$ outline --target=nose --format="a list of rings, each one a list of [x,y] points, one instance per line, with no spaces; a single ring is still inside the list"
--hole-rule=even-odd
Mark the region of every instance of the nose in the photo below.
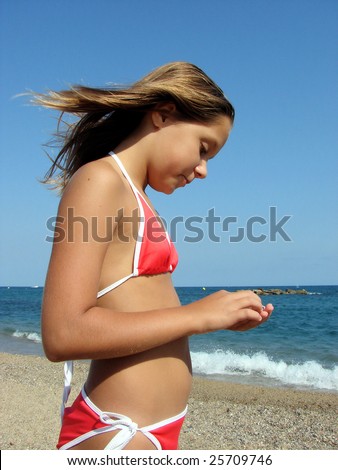
[[[207,164],[205,160],[202,160],[199,165],[195,167],[195,177],[198,178],[202,179],[206,178],[207,174]]]

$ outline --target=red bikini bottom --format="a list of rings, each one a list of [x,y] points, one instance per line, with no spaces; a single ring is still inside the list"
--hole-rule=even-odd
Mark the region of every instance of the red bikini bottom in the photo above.
[[[123,449],[131,440],[137,432],[141,432],[155,445],[156,449],[163,450],[177,450],[180,431],[183,424],[187,409],[173,417],[159,422],[152,425],[139,428],[138,425],[126,416],[114,413],[102,411],[90,400],[83,388],[71,407],[66,407],[65,410],[57,448],[61,450],[68,449],[96,435],[112,431],[119,430],[104,449]]]

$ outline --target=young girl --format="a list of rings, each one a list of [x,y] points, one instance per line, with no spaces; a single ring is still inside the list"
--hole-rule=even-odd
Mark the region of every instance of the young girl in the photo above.
[[[45,286],[42,313],[42,333],[45,352],[50,361],[66,361],[63,423],[57,448],[66,449],[177,449],[180,430],[186,413],[191,383],[191,366],[188,344],[188,336],[225,329],[243,331],[257,326],[266,321],[273,309],[271,303],[264,308],[259,297],[250,291],[218,292],[185,306],[181,306],[171,280],[178,258],[175,249],[145,192],[147,184],[158,191],[168,194],[207,175],[207,163],[224,146],[233,125],[234,109],[218,86],[196,66],[181,61],[162,66],[128,88],[98,89],[79,86],[65,91],[36,96],[37,103],[63,112],[72,114],[78,117],[63,136],[63,146],[46,177],[46,182],[53,183],[62,192],[53,248]],[[65,406],[70,388],[72,361],[77,359],[91,359],[89,375],[80,394],[70,408]]]

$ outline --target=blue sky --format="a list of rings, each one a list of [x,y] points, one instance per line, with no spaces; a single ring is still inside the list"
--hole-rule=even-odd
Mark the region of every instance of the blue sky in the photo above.
[[[13,97],[29,89],[37,91],[66,88],[69,84],[80,83],[92,86],[103,86],[109,83],[131,83],[161,64],[176,60],[193,62],[202,68],[219,84],[236,108],[235,127],[226,146],[210,164],[208,178],[168,196],[149,191],[155,205],[169,225],[177,215],[185,220],[190,216],[202,217],[205,235],[202,241],[188,244],[186,237],[197,237],[182,223],[178,224],[175,236],[181,260],[173,278],[176,285],[209,285],[232,286],[338,284],[338,227],[337,212],[338,192],[337,125],[338,81],[337,46],[338,2],[334,0],[152,0],[61,0],[50,2],[43,0],[3,0],[0,5],[1,72],[0,76],[1,118],[0,126],[1,256],[0,285],[43,285],[52,245],[44,240],[50,234],[45,222],[57,212],[58,197],[36,181],[46,173],[49,164],[42,147],[56,128],[56,114],[27,105],[27,99]],[[282,228],[292,241],[286,241],[278,231],[274,242],[270,207],[277,208],[277,222],[290,215]],[[205,219],[212,209],[220,221],[208,226]],[[225,231],[221,225],[225,217],[237,217]],[[213,241],[207,235],[208,227],[218,237],[219,241]],[[244,233],[242,241],[234,241],[238,233]],[[261,243],[253,242],[261,235],[265,236]]]

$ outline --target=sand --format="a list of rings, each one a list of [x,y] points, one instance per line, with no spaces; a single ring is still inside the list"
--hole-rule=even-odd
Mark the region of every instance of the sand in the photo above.
[[[180,437],[180,448],[188,450],[203,449],[207,450],[292,449],[332,449],[338,449],[338,429],[337,422],[338,394],[261,387],[208,380],[195,377],[191,397],[189,401],[189,411]],[[63,365],[51,363],[42,357],[16,355],[0,353],[1,401],[0,409],[1,423],[0,447],[3,451],[7,449],[26,450],[33,449],[42,450],[55,449],[60,423],[59,411],[63,385]],[[76,396],[85,379],[88,363],[84,362],[77,362],[74,377],[72,397]]]

